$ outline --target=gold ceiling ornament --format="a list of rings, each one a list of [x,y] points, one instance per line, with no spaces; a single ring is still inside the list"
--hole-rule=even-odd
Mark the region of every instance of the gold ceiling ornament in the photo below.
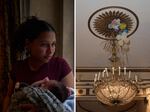
[[[93,35],[94,35],[99,38],[103,39],[108,40],[116,39],[116,36],[123,31],[128,32],[127,37],[131,36],[137,29],[139,24],[139,21],[137,16],[134,12],[129,9],[123,7],[117,6],[108,6],[110,7],[105,7],[98,10],[93,13],[90,17],[88,21],[88,25],[89,29]],[[114,22],[113,26],[116,28],[110,28],[109,25]],[[126,27],[124,30],[123,27]],[[119,24],[117,24],[118,21]],[[115,22],[116,20],[117,22]]]
[[[105,104],[112,106],[117,105],[124,105],[130,102],[131,102],[138,92],[138,83],[139,79],[137,75],[133,74],[131,74],[131,70],[129,70],[125,67],[121,65],[120,58],[117,53],[122,54],[127,56],[127,53],[129,50],[130,41],[128,37],[132,35],[137,29],[139,24],[139,21],[137,16],[134,12],[129,9],[123,7],[115,6],[111,6],[109,7],[105,7],[98,10],[91,15],[88,22],[88,27],[92,34],[101,39],[105,40],[104,50],[108,51],[111,53],[111,57],[108,59],[111,61],[112,67],[110,68],[105,68],[104,71],[100,72],[97,74],[95,74],[94,83],[94,91],[96,96],[98,100]]]

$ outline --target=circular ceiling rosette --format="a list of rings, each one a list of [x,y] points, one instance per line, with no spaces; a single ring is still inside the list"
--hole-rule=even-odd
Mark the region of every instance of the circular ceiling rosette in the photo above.
[[[107,40],[111,40],[116,39],[116,37],[119,33],[121,29],[116,30],[109,28],[109,24],[111,24],[113,20],[119,20],[120,23],[124,25],[125,25],[127,32],[127,37],[131,36],[137,29],[139,25],[139,21],[138,17],[134,12],[129,9],[123,7],[117,6],[108,6],[110,7],[105,7],[98,10],[93,13],[90,17],[88,21],[88,25],[89,29],[93,35],[94,35],[99,38]]]

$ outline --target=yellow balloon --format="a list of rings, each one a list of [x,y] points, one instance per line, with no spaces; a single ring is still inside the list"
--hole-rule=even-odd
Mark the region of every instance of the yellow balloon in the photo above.
[[[125,23],[121,23],[119,27],[122,31],[123,30],[126,29],[126,24]]]

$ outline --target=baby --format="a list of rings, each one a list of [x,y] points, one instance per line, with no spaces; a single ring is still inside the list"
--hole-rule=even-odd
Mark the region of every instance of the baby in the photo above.
[[[61,102],[64,102],[67,98],[68,97],[70,92],[69,91],[69,90],[65,85],[60,82],[58,82],[54,84],[49,87],[48,90],[50,90],[50,92],[54,94]]]
[[[50,96],[48,97],[54,97],[52,96],[54,95],[56,98],[63,103],[67,98],[69,95],[69,91],[67,87],[65,86],[60,82],[52,83],[48,88],[36,87],[32,86],[34,85],[28,86],[28,85],[24,83],[21,83],[17,82],[15,88],[15,92],[13,96],[12,96],[10,108],[10,112],[16,112],[17,109],[17,112],[26,112],[31,110],[31,106],[34,111],[32,112],[49,112],[47,108],[43,102],[49,98],[44,97],[43,97],[46,93],[46,97],[48,95],[50,95]],[[48,92],[47,93],[48,89],[52,94],[54,94],[52,95],[51,96]],[[26,92],[24,91],[29,90],[29,89],[31,90]],[[53,103],[56,100],[55,97]],[[42,102],[41,100],[41,95],[42,97]],[[56,101],[57,102],[56,104],[60,102]],[[28,106],[29,104],[30,106],[30,107]],[[49,104],[52,105],[54,104]],[[33,89],[33,93],[32,91]],[[40,96],[38,96],[39,94]],[[33,99],[35,100],[32,100]],[[24,106],[25,105],[27,106]]]
[[[47,88],[52,94],[53,92],[53,96],[54,95],[62,102],[64,102],[67,98],[68,97],[70,92],[69,91],[69,90],[63,83],[59,82],[54,82],[56,83],[51,83],[51,85]],[[27,86],[28,85],[22,82],[21,83],[17,82],[15,86],[15,91],[17,91],[21,89],[22,88]],[[34,86],[34,84],[31,85]]]

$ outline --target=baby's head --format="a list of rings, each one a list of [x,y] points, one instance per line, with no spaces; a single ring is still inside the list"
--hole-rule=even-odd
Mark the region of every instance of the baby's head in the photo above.
[[[69,95],[69,91],[67,87],[63,84],[60,82],[58,82],[53,84],[48,88],[50,91],[51,92],[62,102],[64,102],[67,98]]]
[[[69,89],[62,83],[60,82],[56,82],[55,80],[55,83],[51,83],[49,87],[50,88],[46,88],[52,93],[54,94],[52,95],[54,95],[62,102],[64,102],[67,98],[68,97],[70,92],[69,93]],[[17,82],[15,86],[15,90],[17,91],[22,90],[20,89],[28,86],[26,83],[20,82],[22,83]]]

